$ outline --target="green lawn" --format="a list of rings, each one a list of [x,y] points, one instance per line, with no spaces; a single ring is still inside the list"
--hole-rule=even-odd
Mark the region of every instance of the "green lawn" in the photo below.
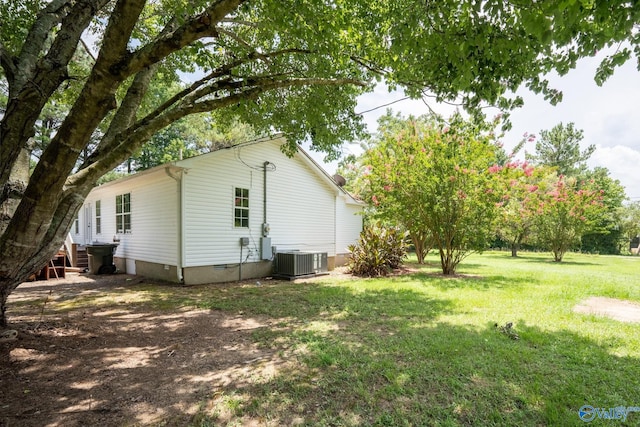
[[[640,406],[640,326],[572,312],[572,306],[589,296],[605,296],[640,301],[640,258],[570,255],[560,264],[549,262],[549,254],[525,254],[516,260],[504,253],[488,253],[469,257],[459,270],[463,277],[447,278],[437,275],[437,259],[431,255],[419,273],[399,277],[350,281],[325,280],[310,284],[281,283],[258,287],[252,286],[200,293],[198,302],[181,299],[182,304],[282,318],[278,328],[255,332],[255,340],[297,361],[298,368],[240,390],[230,390],[221,404],[231,407],[238,418],[277,419],[285,423],[301,421],[309,425],[440,425],[444,426],[473,425],[485,426],[584,425],[577,412],[583,404],[597,407]],[[592,424],[640,425],[640,414],[631,413],[626,422],[596,419]],[[511,322],[520,339],[515,341],[494,326]],[[196,418],[196,425],[215,424],[214,412],[204,412]]]
[[[437,259],[432,254],[416,274],[381,279],[339,280],[328,277],[316,283],[265,282],[262,286],[217,287],[211,286],[156,293],[152,301],[157,307],[194,306],[279,319],[276,328],[259,328],[253,335],[257,343],[275,350],[288,361],[287,368],[273,376],[212,397],[192,423],[197,426],[219,425],[218,413],[232,411],[231,426],[249,419],[288,424],[339,426],[468,426],[584,426],[577,409],[587,404],[595,407],[640,406],[640,326],[571,311],[575,304],[590,296],[607,296],[640,302],[640,258],[576,255],[568,254],[564,263],[552,263],[548,254],[524,254],[515,260],[504,252],[470,256],[460,267],[457,278],[445,278],[437,274]],[[631,413],[626,421],[596,419],[590,425],[640,425],[640,413]],[[514,340],[494,326],[511,322],[520,339]],[[138,288],[155,294],[156,287]]]

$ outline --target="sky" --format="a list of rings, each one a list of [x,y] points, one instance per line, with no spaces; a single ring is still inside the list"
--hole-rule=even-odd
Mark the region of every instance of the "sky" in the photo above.
[[[502,140],[507,151],[519,142],[525,132],[537,135],[540,130],[548,130],[561,122],[565,124],[573,122],[576,128],[584,131],[584,138],[581,143],[583,149],[593,143],[597,148],[588,163],[590,167],[602,166],[610,170],[610,175],[625,187],[627,196],[634,201],[640,200],[640,107],[640,74],[633,60],[629,61],[615,72],[601,87],[597,86],[593,78],[601,57],[582,59],[566,76],[549,75],[550,86],[563,91],[563,101],[554,107],[542,97],[523,89],[516,93],[524,98],[524,106],[511,113],[511,120],[513,127]],[[388,93],[385,87],[380,86],[373,92],[360,97],[356,112],[364,111],[404,98],[403,92]],[[399,111],[406,115],[428,114],[428,109],[422,100],[404,100],[389,106],[393,111]],[[362,115],[370,131],[375,132],[377,118],[386,112],[386,106]],[[431,103],[431,108],[447,117],[453,111],[451,107]],[[358,154],[358,145],[345,145],[342,152]],[[337,163],[325,164],[326,170],[332,174],[336,171]],[[532,153],[535,149],[535,142],[526,145],[524,149]],[[318,161],[322,161],[322,154],[312,154]],[[495,113],[487,112],[490,117],[498,113],[497,109]]]

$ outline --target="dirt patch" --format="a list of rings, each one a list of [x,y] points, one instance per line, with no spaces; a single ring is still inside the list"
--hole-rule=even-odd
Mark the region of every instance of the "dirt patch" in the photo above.
[[[624,300],[602,297],[590,297],[574,307],[574,311],[578,313],[591,314],[608,317],[619,321],[626,322],[640,323],[640,304]]]
[[[52,314],[47,313],[45,300],[55,297],[57,302],[81,296],[103,298],[138,281],[134,276],[116,275],[103,278],[81,276],[62,281],[36,282],[22,285],[11,296],[9,302],[10,327],[18,331],[18,340],[0,344],[0,426],[55,426],[188,425],[193,416],[204,403],[251,383],[273,377],[287,362],[272,350],[257,347],[250,335],[259,328],[269,327],[274,320],[236,315],[214,310],[184,309],[158,310],[137,302],[119,301],[113,304],[79,308],[58,309]]]

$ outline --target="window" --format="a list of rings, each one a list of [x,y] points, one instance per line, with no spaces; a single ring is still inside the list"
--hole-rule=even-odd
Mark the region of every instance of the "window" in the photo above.
[[[234,211],[234,227],[242,227],[249,228],[249,190],[241,188],[235,188]]]
[[[101,234],[101,202],[102,201],[98,200],[95,203],[95,218],[96,234]]]
[[[117,233],[131,233],[131,197],[129,192],[124,194],[116,196],[116,227]]]
[[[79,214],[78,212],[74,221],[74,230],[75,234],[79,234]]]

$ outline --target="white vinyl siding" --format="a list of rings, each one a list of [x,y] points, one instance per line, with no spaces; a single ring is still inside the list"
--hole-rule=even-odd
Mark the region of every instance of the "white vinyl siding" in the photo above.
[[[362,210],[362,206],[352,204],[348,204],[345,200],[350,196],[345,196],[336,198],[336,253],[343,254],[349,253],[348,246],[354,244],[358,241],[363,224],[363,216],[360,214]]]
[[[279,140],[224,150],[182,161],[180,165],[188,169],[185,179],[184,197],[185,257],[185,267],[238,263],[240,259],[240,237],[250,237],[250,246],[243,249],[243,259],[250,250],[249,261],[258,261],[263,217],[263,190],[264,176],[263,167],[265,160],[276,166],[267,169],[267,221],[270,225],[271,244],[280,251],[287,250],[318,251],[326,252],[332,257],[335,253],[335,242],[334,209],[336,190],[318,176],[318,172],[298,155],[290,159],[279,150]],[[244,188],[249,190],[251,211],[247,228],[233,227],[233,199],[229,198],[229,189]]]
[[[270,162],[266,175],[267,185],[267,221],[270,226],[271,245],[279,251],[293,250],[327,252],[329,256],[345,252],[343,247],[359,230],[362,218],[344,220],[349,230],[344,236],[336,224],[336,215],[347,215],[360,208],[348,207],[340,208],[344,194],[302,152],[290,159],[279,150],[283,139],[226,149],[177,162],[174,167],[184,168],[181,187],[183,204],[178,201],[179,183],[162,167],[95,188],[87,197],[86,207],[100,200],[101,234],[91,240],[110,242],[113,236],[120,241],[115,256],[125,259],[188,267],[227,265],[236,265],[241,261],[255,262],[260,260],[260,241],[264,216],[264,163]],[[130,193],[131,214],[130,233],[118,234],[116,224],[116,196]],[[239,188],[247,203],[240,202],[241,208],[248,208],[248,216],[240,216],[240,227],[236,227],[236,192]],[[178,262],[179,237],[183,235],[182,263]],[[241,249],[239,240],[244,237],[249,238],[249,245]],[[178,224],[178,210],[181,205],[182,224]]]
[[[177,238],[178,234],[177,209],[177,186],[176,181],[169,177],[162,169],[151,174],[107,184],[97,187],[89,194],[86,204],[101,200],[101,236],[95,236],[94,240],[101,242],[112,242],[115,235],[119,240],[115,256],[124,258],[171,265],[177,265]],[[132,209],[131,220],[131,233],[118,234],[116,224],[116,196],[130,192],[130,204]]]

